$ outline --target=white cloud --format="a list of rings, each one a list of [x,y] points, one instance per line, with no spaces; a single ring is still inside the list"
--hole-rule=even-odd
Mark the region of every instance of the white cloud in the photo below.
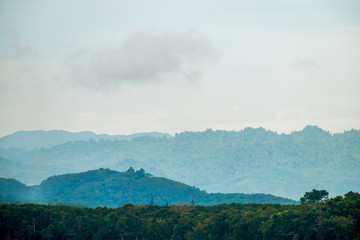
[[[185,78],[194,79],[200,74],[200,64],[204,61],[210,60],[215,58],[216,54],[214,49],[205,37],[195,31],[187,31],[180,33],[173,33],[153,34],[145,32],[139,32],[128,37],[119,44],[115,46],[105,46],[94,49],[84,49],[79,51],[71,57],[69,63],[71,67],[75,78],[82,84],[98,88],[111,87],[124,83],[140,83],[152,81],[160,81],[171,74]]]

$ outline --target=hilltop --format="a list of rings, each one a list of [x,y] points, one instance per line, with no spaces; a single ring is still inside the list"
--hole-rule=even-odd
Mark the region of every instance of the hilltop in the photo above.
[[[13,179],[0,179],[0,198],[8,200],[4,202],[18,201],[19,202],[55,202],[92,207],[104,206],[111,207],[118,207],[128,203],[132,203],[138,205],[145,205],[150,204],[151,200],[157,205],[173,205],[180,202],[190,204],[193,202],[198,205],[215,205],[225,203],[267,203],[296,204],[297,202],[292,200],[265,194],[243,194],[239,193],[231,194],[209,194],[197,188],[165,178],[155,177],[147,173],[142,169],[135,171],[131,168],[125,172],[119,172],[108,169],[101,169],[73,174],[67,174],[50,177],[42,182],[40,185],[28,187],[21,183]]]

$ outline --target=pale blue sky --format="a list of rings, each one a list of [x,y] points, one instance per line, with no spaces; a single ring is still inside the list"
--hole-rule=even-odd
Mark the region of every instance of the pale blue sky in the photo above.
[[[245,127],[263,127],[280,132],[289,132],[301,129],[308,124],[315,124],[332,132],[340,132],[353,128],[360,129],[360,2],[356,0],[252,0],[199,0],[167,1],[163,0],[145,1],[51,1],[39,0],[25,1],[0,0],[0,137],[19,130],[48,129],[62,129],[72,131],[90,130],[98,133],[121,134],[149,131],[157,131],[173,133],[188,130],[203,130],[207,128],[233,130],[239,130]]]

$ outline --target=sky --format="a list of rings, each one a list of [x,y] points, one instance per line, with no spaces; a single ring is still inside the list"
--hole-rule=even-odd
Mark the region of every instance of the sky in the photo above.
[[[186,131],[201,131],[207,129],[240,130],[246,127],[263,127],[274,131],[287,133],[302,129],[307,125],[316,125],[333,133],[360,128],[360,1],[356,0],[190,0],[173,1],[165,0],[85,0],[15,0],[0,0],[0,137],[21,130],[44,130],[61,129],[74,132],[85,131],[112,134],[126,134],[155,131],[171,133]]]

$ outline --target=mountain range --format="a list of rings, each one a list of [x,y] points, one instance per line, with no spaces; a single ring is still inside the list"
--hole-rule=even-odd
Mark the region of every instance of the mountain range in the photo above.
[[[209,192],[217,192],[228,193],[236,192],[249,193],[263,193],[295,199],[299,199],[304,193],[313,189],[326,189],[331,196],[342,195],[350,191],[360,192],[360,130],[352,130],[341,133],[332,134],[316,126],[307,126],[303,130],[293,132],[289,134],[281,134],[262,128],[246,128],[240,131],[207,130],[200,132],[182,132],[173,136],[157,133],[137,135],[123,139],[107,138],[100,138],[104,135],[87,134],[94,137],[76,140],[77,133],[65,133],[70,138],[59,138],[56,131],[45,132],[41,131],[22,132],[0,138],[0,177],[14,178],[28,185],[38,184],[43,180],[51,176],[73,172],[81,172],[101,168],[108,168],[120,171],[125,171],[131,166],[137,169],[143,168],[157,176],[171,179],[204,189]],[[14,139],[12,143],[7,139]],[[1,145],[5,141],[7,145]]]
[[[157,138],[162,137],[171,137],[170,134],[156,132],[142,133],[137,133],[129,135],[118,135],[96,134],[90,131],[78,132],[74,133],[62,130],[52,130],[48,131],[38,130],[33,131],[19,131],[9,135],[0,138],[0,148],[12,148],[10,147],[30,149],[35,148],[47,148],[68,142],[75,141],[99,140],[130,140],[134,138],[146,136]]]
[[[14,179],[8,179],[0,178],[0,202],[23,202],[80,205],[90,207],[106,206],[109,207],[118,207],[127,203],[131,203],[139,205],[147,205],[151,204],[162,205],[188,204],[205,205],[215,205],[225,203],[265,203],[296,204],[296,201],[264,194],[223,194],[219,193],[215,194],[209,194],[197,188],[165,178],[155,177],[141,169],[135,172],[133,168],[129,168],[126,172],[119,172],[108,169],[101,169],[89,171],[81,173],[60,175],[51,177],[45,180],[39,185],[29,187]]]

